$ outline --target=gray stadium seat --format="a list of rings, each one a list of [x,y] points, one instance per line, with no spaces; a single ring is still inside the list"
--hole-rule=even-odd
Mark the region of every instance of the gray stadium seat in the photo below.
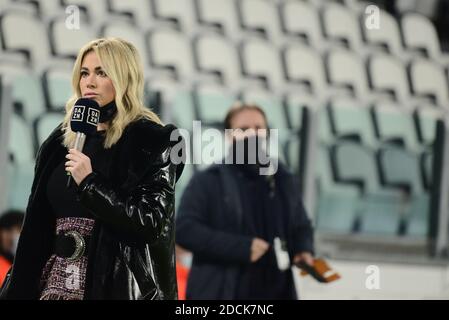
[[[229,38],[234,38],[239,32],[239,22],[237,14],[237,10],[234,1],[212,0],[196,0],[197,12],[199,21],[202,25],[215,28],[217,27]]]
[[[269,42],[262,40],[254,40],[256,39],[243,43],[241,55],[244,74],[252,78],[259,78],[266,80],[268,85],[272,90],[282,88],[285,84],[285,79],[281,65],[281,62],[279,54],[276,48]]]
[[[372,28],[368,29],[366,26],[362,25],[362,28],[366,41],[370,47],[374,48],[378,48],[391,54],[398,56],[403,56],[403,50],[400,30],[399,25],[397,19],[385,10],[380,10],[381,23],[379,23],[379,28]]]
[[[362,45],[362,39],[361,30],[357,15],[346,7],[342,5],[332,2],[322,8],[322,20],[324,33],[326,38],[333,43],[346,46],[352,50],[360,52]]]
[[[370,58],[368,62],[368,69],[372,87],[374,92],[380,96],[406,104],[408,104],[410,97],[410,90],[408,82],[407,73],[405,67],[400,59],[386,54],[382,54],[380,55],[375,55]]]
[[[410,12],[402,15],[401,22],[402,32],[405,46],[410,51],[423,53],[432,58],[437,59],[441,57],[441,49],[437,33],[433,24],[428,18],[418,13]]]
[[[4,47],[6,51],[15,51],[24,50],[30,54],[30,60],[33,65],[41,64],[47,61],[51,55],[46,29],[44,24],[36,16],[19,11],[8,11],[1,14],[1,28],[2,38],[4,42]]]
[[[356,54],[347,50],[337,49],[338,50],[331,51],[327,57],[327,67],[330,84],[336,88],[349,90],[357,99],[366,100],[370,93],[365,67],[361,58]]]
[[[108,17],[107,1],[105,0],[89,1],[91,0],[60,0],[65,8],[70,5],[74,5],[85,9],[89,18],[90,23],[95,26],[99,25],[108,20],[109,16]]]
[[[202,85],[196,87],[193,93],[194,102],[195,102],[199,117],[204,124],[211,125],[218,125],[220,128],[228,111],[236,100],[236,96],[228,91],[226,88],[212,85]]]
[[[187,78],[194,73],[192,52],[189,40],[184,34],[176,31],[164,28],[165,29],[154,29],[149,35],[148,40],[150,51],[150,59],[155,68],[166,68],[173,69],[177,78],[180,80]]]
[[[412,88],[415,96],[420,97],[430,97],[435,104],[449,111],[449,96],[448,79],[446,78],[444,70],[438,65],[430,60],[418,59],[419,60],[412,61],[410,65],[410,76]]]
[[[242,0],[237,2],[241,20],[241,24],[244,29],[249,31],[258,32],[262,31],[272,42],[276,43],[281,40],[282,33],[279,14],[275,3],[269,0]]]
[[[238,84],[241,78],[240,61],[239,63],[238,53],[233,43],[225,38],[217,35],[208,34],[197,38],[194,46],[199,69],[206,72],[219,73],[223,80],[224,84],[231,86]]]
[[[79,23],[83,26],[78,30],[71,30],[66,27],[65,17],[63,18],[58,18],[51,22],[50,27],[50,42],[51,40],[53,54],[60,57],[76,58],[79,51],[82,47],[90,41],[97,38],[96,34],[89,24],[88,26],[87,21],[82,21]]]
[[[102,35],[105,37],[118,37],[128,41],[132,43],[137,49],[142,60],[142,63],[145,69],[149,68],[150,62],[149,63],[148,51],[144,35],[141,31],[140,26],[139,28],[127,23],[121,22],[114,22],[105,24],[102,29]],[[128,3],[129,2],[119,1],[117,2],[124,3]]]
[[[320,48],[322,45],[323,39],[318,11],[316,10],[314,6],[306,2],[300,1],[285,1],[280,4],[281,12],[281,21],[284,31],[287,35],[298,36],[305,38],[308,44],[316,48]]]
[[[109,7],[111,12],[116,14],[125,15],[131,15],[133,20],[139,28],[141,30],[147,27],[152,25],[152,21],[154,20],[151,3],[147,0],[129,0],[125,1],[119,0],[109,0]]]
[[[63,69],[52,68],[46,70],[43,74],[44,91],[46,99],[46,103],[49,109],[54,110],[64,109],[66,104],[72,93],[72,74],[71,70]]]
[[[300,45],[295,45],[285,49],[284,54],[285,68],[285,72],[288,80],[292,82],[298,82],[307,85],[310,92],[316,96],[322,96],[326,94],[327,88],[325,69],[321,57],[318,52],[313,49],[312,48]]]
[[[193,0],[185,0],[181,1],[177,0],[152,0],[154,5],[154,13],[155,17],[160,19],[164,21],[176,21],[176,22],[184,32],[190,33],[194,28],[196,24],[194,10]]]

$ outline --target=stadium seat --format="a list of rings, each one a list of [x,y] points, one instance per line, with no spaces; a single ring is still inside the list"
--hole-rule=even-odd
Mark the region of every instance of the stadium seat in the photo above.
[[[320,48],[323,42],[323,38],[320,23],[319,15],[314,6],[306,2],[300,1],[285,1],[280,4],[281,12],[281,20],[283,31],[288,35],[305,38],[307,44],[316,48]]]
[[[237,51],[233,43],[221,36],[208,34],[208,35],[199,36],[194,43],[194,50],[199,69],[205,72],[212,73],[218,73],[223,81],[222,83],[231,87],[239,83],[241,76],[240,64]]]
[[[295,45],[285,49],[284,54],[284,67],[286,76],[289,81],[306,85],[308,87],[308,91],[317,97],[325,95],[327,91],[327,87],[325,70],[322,59],[318,52],[311,48],[301,45]]]
[[[16,75],[13,77],[12,86],[12,94],[16,113],[21,115],[28,125],[31,125],[34,119],[42,114],[46,111],[44,95],[41,83],[41,79],[34,72],[25,72]]]
[[[428,18],[418,13],[410,12],[403,15],[401,19],[401,23],[403,38],[406,49],[412,52],[423,54],[429,57],[436,59],[441,58],[441,49],[437,33],[433,24]]]
[[[4,49],[10,52],[14,51],[21,52],[25,52],[29,55],[28,60],[32,65],[42,64],[48,61],[51,55],[46,29],[44,24],[35,15],[29,14],[19,11],[7,11],[3,13],[2,12],[0,24]]]
[[[380,149],[379,153],[380,175],[384,185],[401,189],[411,194],[420,194],[423,190],[423,186],[420,173],[419,159],[416,153],[410,151],[403,148],[391,146],[393,147],[385,147]]]
[[[212,0],[196,0],[196,5],[199,23],[204,26],[215,28],[218,28],[224,34],[229,38],[236,38],[239,33],[240,28],[238,19],[236,6],[234,1]]]
[[[194,107],[191,91],[186,88],[180,86],[174,81],[166,79],[152,79],[147,84],[147,91],[151,93],[159,92],[161,96],[161,101],[163,107],[161,117],[166,122],[172,122],[180,128],[191,130],[192,126],[192,121],[198,120]]]
[[[329,52],[326,61],[327,61],[327,72],[329,79],[331,85],[337,89],[344,89],[347,93],[349,89],[350,95],[351,95],[360,100],[369,100],[370,93],[366,71],[364,64],[361,58],[356,54],[346,50],[339,49]]]
[[[187,33],[191,33],[195,26],[196,22],[194,12],[193,0],[185,0],[181,1],[175,0],[153,0],[154,7],[154,13],[155,17],[163,21],[167,21],[174,22],[179,26],[181,30]]]
[[[365,25],[362,25],[362,29],[364,37],[368,45],[372,48],[376,48],[381,50],[385,52],[386,51],[391,54],[399,57],[403,56],[403,50],[400,30],[398,22],[391,14],[384,10],[380,10],[381,23],[379,23],[379,28],[372,28],[368,29]]]
[[[445,75],[445,73],[438,64],[429,60],[419,59],[411,62],[409,71],[410,71],[411,84],[414,95],[420,98],[430,98],[432,102],[446,110],[449,110],[449,95],[448,80]]]
[[[227,112],[236,100],[236,96],[230,92],[225,88],[217,86],[204,84],[196,87],[193,93],[194,102],[198,111],[199,118],[204,124],[221,128]]]
[[[342,97],[340,98],[335,98],[330,101],[328,107],[329,116],[334,134],[338,139],[348,139],[354,141],[359,141],[365,145],[373,147],[377,146],[377,143],[374,129],[369,109],[362,102]]]
[[[140,30],[152,25],[152,21],[154,20],[151,3],[147,0],[130,0],[126,1],[118,0],[109,0],[109,7],[111,12],[115,14],[124,15],[128,15],[132,17],[132,21],[138,26]]]
[[[389,188],[384,188],[381,186],[374,153],[371,149],[357,143],[349,142],[345,142],[332,147],[332,155],[333,167],[335,170],[336,181],[340,183],[345,183],[361,187],[363,196],[360,205],[361,214],[359,221],[358,229],[361,233],[374,234],[396,235],[399,231],[401,214],[400,210],[401,206],[401,193],[397,190]]]
[[[317,191],[316,220],[316,226],[319,231],[340,233],[347,234],[352,233],[355,221],[359,213],[359,203],[361,196],[361,191],[357,186],[344,184],[339,184],[334,181],[332,170],[332,166],[330,158],[330,152],[326,146],[320,145],[317,151],[317,164],[315,170],[318,190]]]
[[[427,234],[429,208],[429,195],[423,189],[422,177],[420,167],[420,162],[417,154],[408,151],[401,148],[386,148],[379,151],[380,172],[385,185],[400,189],[403,194],[403,202],[401,209],[403,213],[403,217],[407,222],[405,230],[403,232],[409,235],[418,235],[423,236]]]
[[[141,32],[140,27],[136,27],[128,23],[120,22],[106,23],[102,28],[102,35],[105,37],[118,37],[128,41],[132,43],[137,49],[142,60],[142,63],[145,69],[149,68],[150,64],[147,47],[144,34]],[[117,1],[123,3],[128,3],[123,1]]]
[[[375,55],[370,58],[368,62],[368,71],[371,84],[373,91],[380,97],[399,102],[408,105],[410,98],[410,91],[409,84],[405,67],[400,59],[386,54],[379,55]]]
[[[50,112],[44,114],[35,121],[34,128],[34,136],[36,140],[35,144],[40,147],[42,144],[59,124],[63,121],[64,117],[64,112],[60,112]]]
[[[68,29],[66,26],[65,18],[54,19],[50,24],[50,40],[53,54],[59,57],[67,58],[71,58],[75,59],[80,49],[87,43],[97,38],[96,34],[91,27],[86,21],[81,21],[82,26],[79,30],[73,29],[75,30]]]
[[[281,40],[282,33],[279,14],[275,3],[269,0],[242,0],[237,2],[240,14],[241,24],[244,30],[255,32],[262,32],[271,42],[276,43]]]
[[[282,68],[279,54],[276,48],[270,43],[266,41],[253,39],[253,40],[246,42],[242,44],[241,52],[243,69],[244,74],[250,78],[264,80],[272,90],[283,88],[285,83],[285,79]]]
[[[378,102],[372,107],[373,117],[377,135],[380,141],[384,143],[403,147],[409,150],[413,150],[417,151],[420,149],[420,145],[417,131],[414,122],[414,118],[412,112],[392,102]]]
[[[323,7],[321,14],[324,34],[328,41],[335,44],[344,46],[356,52],[360,52],[362,47],[362,39],[361,30],[358,18],[356,14],[344,6],[333,2]]]
[[[174,71],[174,74],[178,80],[182,80],[190,76],[194,73],[192,52],[189,40],[184,34],[176,31],[165,28],[161,29],[154,29],[149,35],[148,40],[150,51],[150,58],[153,66],[156,68],[168,69]]]
[[[43,74],[43,84],[46,103],[50,110],[59,110],[64,109],[66,104],[72,93],[72,86],[71,82],[72,78],[72,74],[71,70],[65,69],[51,68],[46,70]]]

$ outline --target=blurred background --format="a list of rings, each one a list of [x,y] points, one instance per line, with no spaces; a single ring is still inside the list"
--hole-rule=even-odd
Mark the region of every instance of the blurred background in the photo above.
[[[319,284],[309,277],[301,277],[295,272],[298,290],[302,299],[449,299],[449,196],[449,143],[448,123],[449,107],[449,24],[449,1],[437,0],[358,1],[350,0],[0,0],[0,212],[10,209],[25,210],[33,177],[35,155],[40,145],[63,118],[65,103],[71,93],[71,69],[79,49],[90,40],[106,36],[117,36],[132,42],[140,51],[146,78],[146,103],[166,121],[192,132],[192,120],[201,120],[203,129],[220,127],[226,112],[235,100],[257,103],[265,110],[271,128],[279,129],[279,158],[287,163],[301,183],[303,200],[314,225],[317,255],[325,258],[343,278],[331,284]],[[175,194],[178,200],[192,174],[208,165],[204,162],[198,165],[187,164]],[[190,145],[190,154],[201,153],[201,146]],[[378,276],[378,286],[370,286],[373,276]],[[221,154],[209,157],[210,163]]]

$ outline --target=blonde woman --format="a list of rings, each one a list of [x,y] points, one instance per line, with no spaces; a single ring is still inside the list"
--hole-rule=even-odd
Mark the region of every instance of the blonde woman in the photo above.
[[[184,141],[171,141],[170,136],[175,127],[171,125],[163,125],[157,115],[143,106],[143,71],[137,50],[132,44],[117,38],[107,38],[91,41],[81,49],[74,64],[72,82],[74,94],[66,105],[66,117],[42,145],[37,156],[34,180],[15,260],[0,293],[2,299],[76,300],[99,299],[177,299],[174,239],[174,189],[183,169],[183,163],[175,165],[170,156],[173,146]],[[95,100],[100,105],[100,121],[96,134],[88,137],[82,153],[71,148],[76,136],[70,129],[70,119],[74,103],[81,97]],[[70,188],[66,187],[67,173],[71,174],[75,183]]]

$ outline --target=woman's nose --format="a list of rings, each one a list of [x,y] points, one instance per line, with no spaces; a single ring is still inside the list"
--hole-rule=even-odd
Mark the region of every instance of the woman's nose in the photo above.
[[[88,88],[91,88],[96,86],[96,81],[95,74],[92,74],[88,76],[86,83]]]

